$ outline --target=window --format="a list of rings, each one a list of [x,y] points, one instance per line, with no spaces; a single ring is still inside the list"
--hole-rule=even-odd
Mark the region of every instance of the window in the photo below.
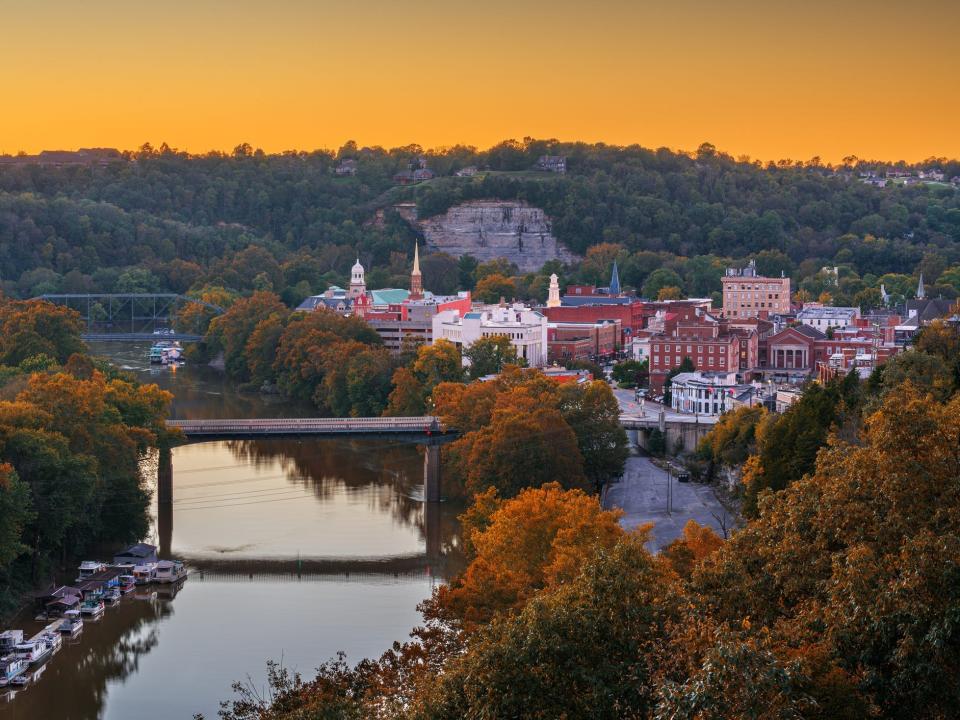
[[[659,345],[654,345],[653,347],[653,351],[655,352],[659,352]]]
[[[698,354],[702,354],[703,352],[703,346],[701,345],[697,347],[697,350]]]
[[[720,353],[723,354],[725,353],[726,348],[724,347],[720,347],[719,350]]]
[[[713,345],[709,345],[708,348],[709,353],[713,353],[715,349]]]
[[[715,359],[712,355],[710,358],[709,356],[708,362],[709,366],[714,366],[714,361]]]

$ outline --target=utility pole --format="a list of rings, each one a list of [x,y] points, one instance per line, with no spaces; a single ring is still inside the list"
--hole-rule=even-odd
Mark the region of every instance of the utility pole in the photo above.
[[[668,465],[667,474],[667,506],[668,514],[672,516],[672,471]]]

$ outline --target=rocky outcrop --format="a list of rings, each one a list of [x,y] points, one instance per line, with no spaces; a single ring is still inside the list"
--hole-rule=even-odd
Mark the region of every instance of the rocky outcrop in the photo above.
[[[539,270],[546,261],[558,259],[566,263],[577,261],[579,257],[562,246],[551,233],[550,221],[543,210],[518,201],[471,201],[451,208],[444,214],[422,220],[417,219],[412,205],[396,206],[397,211],[423,233],[428,251],[444,252],[457,257],[468,254],[483,262],[499,258],[506,258],[524,272]]]

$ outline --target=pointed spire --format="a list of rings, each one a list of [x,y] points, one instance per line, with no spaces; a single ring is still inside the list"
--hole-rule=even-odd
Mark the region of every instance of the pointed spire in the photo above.
[[[421,300],[424,296],[423,292],[422,277],[419,264],[418,242],[415,247],[414,261],[410,279],[410,290],[409,299],[414,300]]]
[[[925,291],[923,279],[923,275],[922,270],[920,273],[918,286],[916,294],[916,299],[925,299]]]
[[[609,291],[610,295],[618,295],[621,293],[621,289],[617,263],[615,258],[613,264],[611,279],[609,287]]]

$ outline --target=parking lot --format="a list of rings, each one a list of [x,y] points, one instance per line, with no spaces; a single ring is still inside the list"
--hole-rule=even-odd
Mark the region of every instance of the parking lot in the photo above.
[[[628,459],[623,477],[619,482],[608,487],[603,499],[605,509],[620,508],[625,512],[620,524],[627,530],[649,522],[655,523],[648,546],[652,552],[657,552],[682,534],[684,526],[690,518],[703,525],[708,525],[723,537],[725,526],[728,533],[733,525],[733,518],[721,504],[710,486],[690,482],[681,484],[674,476],[670,482],[672,489],[672,510],[668,508],[668,475],[644,456],[633,456]]]

